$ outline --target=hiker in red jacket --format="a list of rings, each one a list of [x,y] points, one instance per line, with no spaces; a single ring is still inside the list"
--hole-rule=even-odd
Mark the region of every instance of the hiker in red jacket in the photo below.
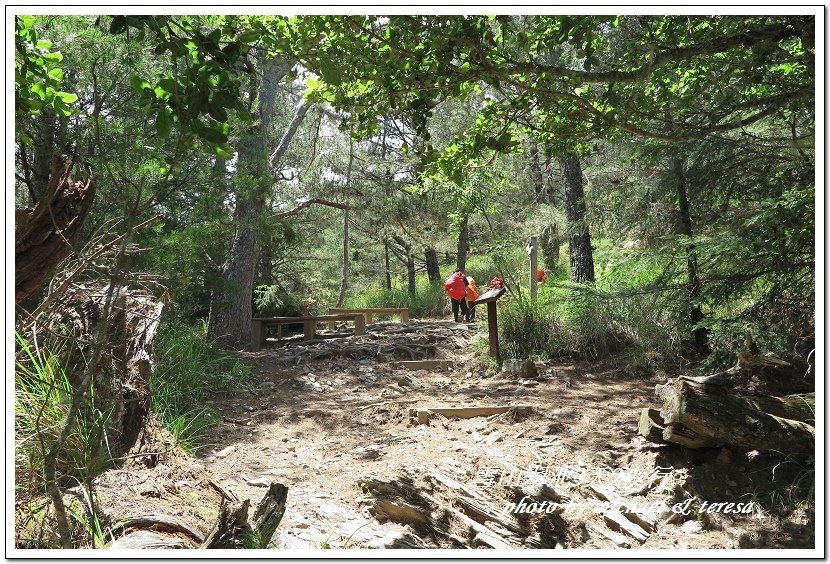
[[[452,304],[452,309],[455,321],[458,322],[462,319],[466,318],[467,313],[466,294],[466,287],[468,284],[466,277],[462,271],[458,269],[447,278],[444,283],[445,293],[450,297]]]

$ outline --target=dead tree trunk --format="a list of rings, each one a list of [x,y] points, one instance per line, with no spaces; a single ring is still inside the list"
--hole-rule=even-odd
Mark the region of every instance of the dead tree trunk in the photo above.
[[[806,407],[802,410],[796,410],[797,399],[775,398],[760,402],[755,398],[743,396],[716,385],[708,385],[683,378],[679,378],[655,388],[662,403],[660,414],[666,425],[681,425],[703,439],[748,450],[775,451],[792,455],[810,455],[815,453],[815,427],[805,420],[791,419],[768,413],[765,409],[789,415],[797,415],[812,421],[812,411]]]
[[[34,207],[16,212],[15,239],[15,302],[19,303],[35,294],[60,261],[71,253],[87,214],[94,200],[95,186],[92,177],[86,182],[72,182],[69,177],[72,164],[68,156],[55,156],[46,193]]]
[[[425,249],[425,260],[428,277],[430,284],[437,284],[441,282],[440,270],[436,250],[430,246]]]

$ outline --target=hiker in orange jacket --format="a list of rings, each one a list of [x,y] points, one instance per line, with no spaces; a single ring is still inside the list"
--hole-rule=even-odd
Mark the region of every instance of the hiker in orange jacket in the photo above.
[[[479,297],[479,292],[474,278],[470,276],[466,276],[467,285],[465,289],[466,297],[467,312],[465,316],[465,321],[474,321],[475,317],[475,304],[472,303]]]

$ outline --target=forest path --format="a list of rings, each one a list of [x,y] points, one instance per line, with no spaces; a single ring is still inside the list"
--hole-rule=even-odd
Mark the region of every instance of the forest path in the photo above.
[[[484,337],[477,326],[441,320],[413,320],[408,327],[390,321],[368,325],[366,336],[331,336],[309,343],[289,339],[277,344],[270,340],[260,352],[242,354],[254,373],[253,390],[211,403],[221,419],[207,439],[216,448],[200,457],[220,485],[240,498],[260,499],[268,482],[281,482],[289,487],[286,513],[275,538],[278,546],[289,548],[453,547],[452,541],[405,522],[379,522],[370,510],[374,499],[359,485],[368,479],[395,480],[406,474],[417,489],[446,500],[446,507],[456,507],[456,499],[435,484],[429,475],[437,472],[481,492],[498,511],[511,501],[507,487],[523,479],[540,478],[572,501],[560,518],[546,520],[544,514],[531,516],[527,532],[520,535],[502,531],[509,547],[612,548],[625,545],[637,548],[738,548],[738,535],[752,517],[721,519],[708,530],[690,532],[688,523],[661,524],[670,515],[665,501],[684,486],[732,488],[711,494],[724,502],[740,494],[738,483],[721,480],[726,461],[688,459],[700,456],[677,448],[657,448],[636,434],[640,410],[652,403],[654,385],[665,379],[631,377],[619,369],[601,370],[580,364],[535,363],[539,374],[533,378],[506,377],[474,359],[473,342]],[[643,542],[609,532],[589,483],[612,489],[633,503],[653,509],[661,525]],[[428,425],[419,425],[409,410],[437,406],[471,407],[496,405],[529,406],[533,409],[467,419],[432,417]],[[409,371],[393,362],[413,357],[454,360],[452,369]],[[458,538],[468,538],[469,528],[444,514],[447,526]],[[741,476],[742,468],[736,463],[729,473]]]

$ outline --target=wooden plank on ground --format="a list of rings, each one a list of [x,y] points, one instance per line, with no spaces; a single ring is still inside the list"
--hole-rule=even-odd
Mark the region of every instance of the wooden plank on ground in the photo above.
[[[418,418],[419,424],[427,423],[429,419],[430,414],[437,414],[449,418],[455,418],[464,419],[478,417],[483,417],[505,413],[514,408],[520,411],[530,409],[530,406],[519,405],[515,406],[481,406],[459,407],[427,407],[410,410],[410,415]]]

